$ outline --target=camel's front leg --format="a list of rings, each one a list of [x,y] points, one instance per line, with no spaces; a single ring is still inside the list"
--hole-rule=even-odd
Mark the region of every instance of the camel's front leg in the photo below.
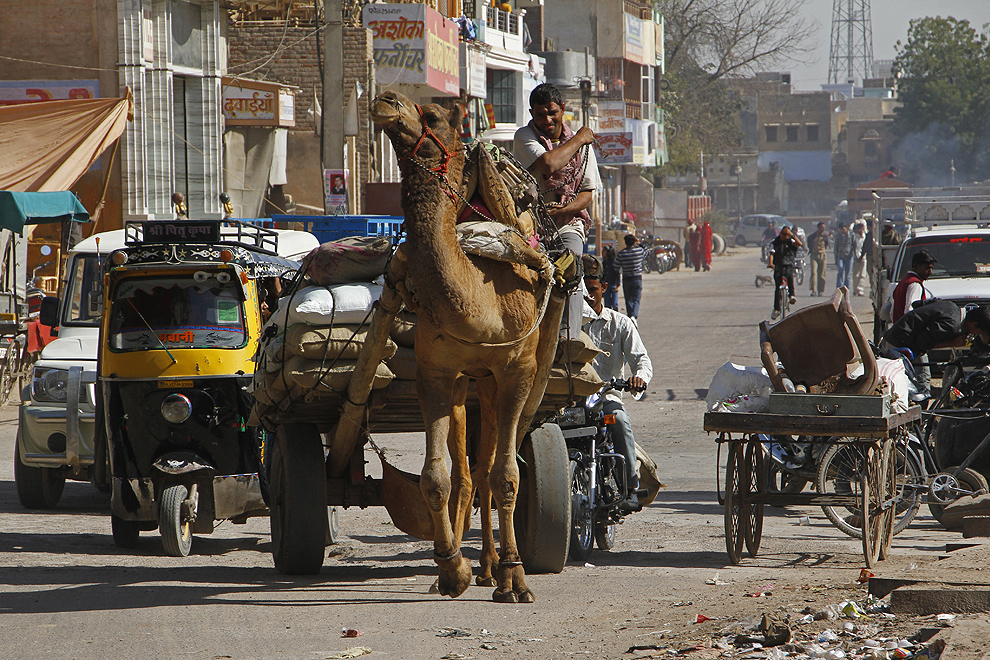
[[[495,455],[497,416],[496,412],[495,383],[494,376],[477,380],[477,389],[481,413],[480,428],[481,437],[476,456],[476,464],[473,474],[473,479],[478,491],[483,543],[480,561],[480,570],[475,582],[480,586],[496,586],[494,575],[498,562],[498,554],[495,548],[493,532],[493,521],[491,501],[492,497],[489,479]]]
[[[451,487],[451,480],[446,466],[445,455],[446,443],[450,429],[454,380],[443,375],[420,371],[417,380],[417,388],[426,428],[427,443],[425,460],[420,482],[420,487],[434,520],[434,558],[439,567],[438,589],[441,594],[456,597],[465,591],[470,584],[471,574],[470,564],[462,557],[459,547],[455,543],[448,509]]]
[[[500,559],[497,571],[497,586],[492,599],[499,602],[534,602],[535,596],[526,585],[524,579],[525,573],[518,550],[513,523],[513,516],[519,490],[519,471],[517,461],[517,426],[529,389],[526,385],[531,383],[533,367],[529,368],[530,377],[508,378],[498,384],[496,398],[498,402],[497,439],[495,456],[490,478],[491,489],[498,509],[500,534]]]
[[[467,437],[465,405],[469,381],[468,377],[459,377],[454,385],[453,402],[447,441],[447,448],[451,461],[452,469],[451,473],[452,489],[449,504],[449,514],[451,519],[455,550],[460,548],[464,533],[470,528],[471,503],[473,494],[472,474],[470,468],[467,451]]]

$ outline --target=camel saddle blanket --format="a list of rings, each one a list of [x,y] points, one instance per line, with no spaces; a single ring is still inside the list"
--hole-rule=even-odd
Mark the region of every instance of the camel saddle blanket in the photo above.
[[[551,265],[545,253],[533,247],[530,243],[517,229],[498,222],[486,221],[466,221],[456,226],[457,238],[465,253],[504,262],[519,264],[541,270]]]

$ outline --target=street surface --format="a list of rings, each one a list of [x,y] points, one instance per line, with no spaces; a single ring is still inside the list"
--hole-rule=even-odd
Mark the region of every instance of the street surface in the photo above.
[[[771,312],[772,287],[755,288],[755,276],[769,273],[759,261],[757,248],[733,248],[728,255],[716,258],[709,274],[685,270],[645,276],[640,328],[654,364],[655,378],[642,402],[627,401],[637,438],[659,464],[664,488],[655,503],[620,525],[612,552],[595,551],[588,565],[569,563],[562,574],[526,576],[538,600],[532,605],[493,604],[490,588],[473,586],[456,601],[428,593],[436,575],[431,543],[414,540],[393,528],[384,509],[341,510],[341,541],[331,548],[320,576],[284,577],[273,569],[267,518],[253,519],[243,526],[222,523],[212,535],[196,536],[189,558],[164,557],[158,532],[144,534],[138,551],[119,550],[111,540],[108,499],[86,483],[69,482],[57,511],[25,511],[17,500],[12,468],[17,411],[14,403],[0,409],[0,653],[7,658],[148,658],[322,659],[354,647],[368,647],[371,658],[418,660],[449,658],[640,658],[722,638],[725,627],[747,617],[817,611],[844,600],[865,598],[865,588],[854,583],[863,565],[860,542],[835,530],[818,508],[767,508],[761,555],[730,567],[723,540],[723,512],[716,499],[716,442],[702,431],[705,391],[716,369],[728,360],[745,365],[759,365],[757,323]],[[892,557],[874,573],[899,577],[929,564],[962,535],[944,532],[924,509],[909,529],[894,539]],[[423,455],[421,436],[406,434],[375,438],[396,466],[418,473]],[[933,620],[900,616],[895,621],[877,621],[881,636],[909,636]],[[467,537],[465,554],[476,566],[481,542],[475,529]],[[835,621],[795,626],[795,638],[838,625]],[[854,298],[854,308],[870,334],[868,298]],[[807,283],[798,292],[798,307],[822,300],[808,296]],[[693,658],[718,658],[721,651],[709,648],[688,655]],[[380,475],[378,459],[368,452],[369,472]],[[961,649],[950,658],[980,657],[977,643],[971,656]],[[360,631],[358,638],[341,638],[344,628]],[[655,647],[630,653],[630,646]],[[695,624],[699,614],[714,620]]]

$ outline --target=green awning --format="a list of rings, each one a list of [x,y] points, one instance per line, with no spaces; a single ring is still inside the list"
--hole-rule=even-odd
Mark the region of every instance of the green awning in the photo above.
[[[0,191],[0,228],[5,228],[22,235],[24,224],[39,224],[66,221],[86,222],[90,220],[89,214],[74,193],[68,191],[50,192],[22,192]]]

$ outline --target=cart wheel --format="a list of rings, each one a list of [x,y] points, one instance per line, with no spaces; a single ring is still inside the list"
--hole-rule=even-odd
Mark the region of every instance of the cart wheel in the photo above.
[[[280,573],[286,575],[314,575],[319,573],[324,561],[328,519],[325,463],[321,436],[314,425],[305,423],[290,423],[279,426],[272,448],[270,482],[272,504],[270,510],[272,549],[275,566]]]
[[[595,513],[590,491],[590,481],[588,471],[582,464],[576,461],[570,461],[571,526],[569,555],[572,560],[585,562],[591,555],[595,538]]]
[[[881,500],[885,503],[889,502],[897,496],[897,477],[892,442],[888,440],[883,444],[883,496]],[[881,530],[881,541],[879,551],[879,559],[882,561],[887,559],[890,553],[894,532],[894,524],[895,512],[901,502],[895,501],[885,508],[882,518]]]
[[[745,504],[743,489],[748,489],[748,478],[746,474],[742,444],[738,442],[731,442],[728,452],[726,467],[726,482],[724,512],[725,538],[727,552],[731,564],[736,565],[740,563],[742,555],[742,550],[745,534],[744,526],[748,525],[748,504]]]
[[[159,531],[161,535],[164,549],[167,555],[178,557],[189,556],[192,544],[192,524],[189,513],[183,511],[183,505],[189,496],[187,487],[183,485],[174,485],[166,488],[163,493],[159,510]]]
[[[111,526],[114,543],[117,547],[127,549],[132,549],[136,547],[138,543],[140,532],[140,523],[136,521],[125,520],[111,513]]]
[[[6,346],[6,352],[0,366],[0,405],[5,405],[8,401],[15,382],[18,377],[18,367],[20,351],[19,343],[15,340]]]
[[[857,504],[853,505],[823,505],[822,509],[828,519],[842,532],[854,538],[862,538],[863,518],[859,502],[861,501],[859,489],[861,475],[865,476],[868,464],[866,447],[859,443],[839,441],[832,444],[820,459],[817,475],[817,494],[830,495],[855,496]]]
[[[935,475],[929,485],[928,506],[934,518],[941,524],[945,507],[963,495],[969,495],[982,490],[988,490],[987,482],[983,475],[970,468],[965,468],[958,476],[953,476],[959,466],[953,466]]]
[[[597,545],[601,550],[606,551],[610,550],[615,546],[616,530],[616,526],[614,523],[596,522],[595,527],[595,538]]]
[[[747,445],[746,456],[748,479],[748,492],[750,496],[747,500],[752,499],[752,495],[762,496],[767,490],[765,456],[761,442],[751,442]],[[745,542],[747,551],[751,557],[756,557],[761,543],[764,512],[764,503],[748,503],[748,512],[747,523],[744,527]]]
[[[864,558],[868,568],[873,568],[878,562],[882,536],[881,532],[883,513],[881,507],[884,488],[884,476],[883,463],[877,449],[872,447],[867,451],[866,458],[867,464],[866,469],[861,471],[860,479],[862,504],[860,508],[863,521],[863,531],[862,542]]]
[[[519,552],[526,573],[559,573],[563,570],[568,554],[571,523],[569,471],[569,458],[562,432],[556,424],[545,424],[532,430],[521,446],[520,494],[514,513],[513,523]]]

